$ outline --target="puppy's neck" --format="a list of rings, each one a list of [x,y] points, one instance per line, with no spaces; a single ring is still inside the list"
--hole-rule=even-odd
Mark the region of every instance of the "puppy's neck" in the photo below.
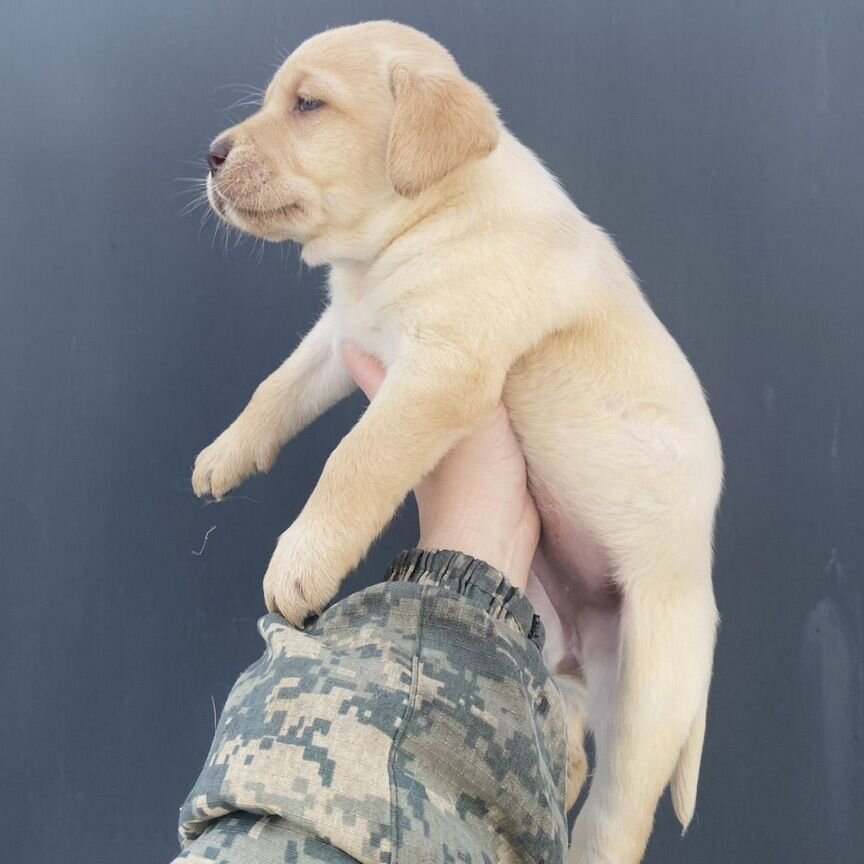
[[[301,254],[305,263],[310,266],[330,265],[355,268],[359,265],[370,266],[396,247],[439,219],[444,210],[451,211],[464,192],[445,181],[413,200],[408,200],[390,193],[370,209],[370,214],[360,223],[351,227],[327,231],[303,245]]]
[[[371,205],[365,218],[351,227],[327,231],[303,245],[302,258],[309,266],[327,265],[354,270],[370,267],[386,258],[392,258],[394,262],[422,254],[431,244],[455,239],[475,229],[481,223],[488,227],[499,193],[497,180],[506,157],[500,145],[498,150],[484,159],[467,164],[413,199],[404,198],[390,189],[384,190],[378,200]]]

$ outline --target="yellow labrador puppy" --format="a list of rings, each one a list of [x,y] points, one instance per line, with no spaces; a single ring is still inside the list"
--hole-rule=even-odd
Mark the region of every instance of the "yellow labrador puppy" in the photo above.
[[[263,583],[267,604],[297,626],[328,603],[408,493],[502,398],[523,446],[544,529],[528,589],[550,630],[547,658],[570,710],[570,804],[585,780],[584,732],[595,735],[596,763],[589,796],[575,823],[570,861],[630,864],[643,856],[659,797],[670,781],[675,811],[685,828],[693,815],[717,620],[711,580],[713,523],[723,470],[718,436],[695,372],[650,308],[614,243],[579,211],[536,157],[504,128],[487,94],[463,76],[451,55],[433,39],[404,25],[374,22],[324,32],[301,45],[274,76],[258,113],[220,135],[210,150],[209,203],[226,222],[260,238],[298,242],[308,265],[329,265],[329,307],[285,363],[261,384],[240,416],[197,458],[192,481],[197,494],[220,498],[251,475],[269,469],[285,442],[354,388],[341,360],[339,344],[349,338],[385,362],[390,371],[376,399],[332,454],[305,508],[279,541]]]

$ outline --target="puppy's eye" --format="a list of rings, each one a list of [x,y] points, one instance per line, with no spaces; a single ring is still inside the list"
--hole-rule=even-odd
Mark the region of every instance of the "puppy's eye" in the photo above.
[[[302,97],[298,97],[297,110],[302,113],[314,111],[324,106],[325,103],[319,99],[314,99],[301,96]]]

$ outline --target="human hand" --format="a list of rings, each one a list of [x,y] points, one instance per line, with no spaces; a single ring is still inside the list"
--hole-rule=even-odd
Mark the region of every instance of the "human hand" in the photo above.
[[[457,550],[484,561],[504,573],[512,585],[524,590],[540,533],[540,518],[527,487],[527,472],[524,458],[503,405],[499,404],[494,413],[467,438],[459,442],[414,490],[419,512],[421,534],[418,544],[420,548]],[[377,359],[365,353],[352,343],[344,342],[342,348],[343,359],[350,374],[369,398],[373,399],[387,372]]]

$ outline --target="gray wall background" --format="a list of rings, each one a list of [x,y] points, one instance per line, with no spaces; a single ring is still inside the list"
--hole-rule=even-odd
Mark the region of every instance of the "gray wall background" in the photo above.
[[[616,236],[654,305],[702,375],[724,440],[729,476],[717,534],[716,588],[723,617],[697,821],[683,841],[664,802],[647,860],[658,862],[861,862],[864,858],[864,649],[862,416],[864,7],[858,0],[691,0],[540,2],[205,0],[3,2],[0,17],[0,568],[0,817],[3,860],[20,864],[152,864],[173,857],[176,813],[204,758],[218,711],[235,676],[259,655],[260,581],[275,538],[300,509],[327,455],[358,414],[360,400],[346,402],[290,446],[271,475],[220,506],[201,506],[188,487],[193,456],[237,413],[258,381],[288,353],[321,306],[323,274],[301,268],[295,250],[224,248],[194,215],[181,219],[183,176],[200,176],[205,143],[229,121],[222,110],[243,93],[222,84],[264,85],[281,55],[323,27],[387,15],[419,27],[441,39],[497,102],[512,130],[539,152],[584,210]],[[390,555],[417,537],[410,503],[349,587],[376,580]]]

